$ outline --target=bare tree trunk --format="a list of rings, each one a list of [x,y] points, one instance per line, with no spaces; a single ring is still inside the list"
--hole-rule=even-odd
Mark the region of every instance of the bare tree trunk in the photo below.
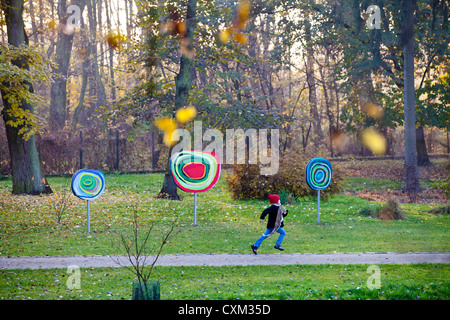
[[[415,201],[415,194],[420,191],[417,168],[417,161],[415,119],[415,99],[414,76],[414,29],[413,31],[414,15],[413,0],[403,0],[403,10],[405,19],[402,39],[403,37],[404,61],[404,121],[405,143],[405,190],[410,196],[411,201]]]
[[[321,80],[322,84],[325,103],[326,108],[326,112],[329,122],[329,138],[331,157],[334,157],[333,142],[332,136],[334,131],[334,121],[333,108],[334,102],[332,98],[331,84],[329,89],[328,86],[328,78],[326,75],[326,71],[319,63],[319,72],[321,76]],[[329,64],[329,57],[328,53],[325,53],[325,66],[328,70]],[[330,80],[333,82],[335,81]]]
[[[309,89],[309,100],[310,110],[313,120],[313,132],[315,133],[314,142],[317,149],[322,140],[322,132],[320,118],[317,107],[316,84],[315,72],[314,63],[313,51],[312,47],[308,45],[306,49],[306,71],[307,81]],[[306,43],[311,43],[311,25],[308,19],[305,22],[305,37]]]
[[[115,89],[116,89],[114,74],[114,50],[113,46],[109,46],[109,68],[110,72],[111,90],[111,99],[114,103],[116,98],[116,93]],[[105,6],[106,18],[108,30],[110,32],[112,32],[110,10],[108,2],[105,2]]]
[[[88,70],[90,66],[90,59],[91,45],[88,40],[87,42],[86,55],[84,60],[82,64],[82,81],[79,98],[78,104],[76,108],[75,109],[74,114],[72,120],[72,128],[71,130],[73,135],[75,133],[79,118],[80,115],[83,110],[84,106],[85,95],[87,87],[88,79],[88,74],[89,76]]]
[[[91,38],[91,49],[92,55],[91,68],[95,86],[94,88],[96,96],[96,106],[104,106],[107,104],[106,97],[106,93],[104,85],[101,76],[99,68],[98,58],[97,43],[97,35],[96,37],[97,29],[97,18],[95,0],[89,0],[88,8],[89,26]]]
[[[44,15],[43,4],[43,0],[39,0],[39,29],[42,30],[43,30],[43,19]],[[44,45],[44,36],[42,31],[40,34],[41,35],[40,39],[40,43],[42,49]]]
[[[417,165],[420,166],[427,166],[431,164],[428,155],[425,141],[424,128],[420,125],[416,130],[416,141],[417,161]]]
[[[104,36],[104,34],[102,34],[103,27],[102,22],[102,0],[96,0],[97,4],[97,9],[96,7],[97,15],[97,24],[99,31],[99,33],[101,40]],[[100,63],[99,64],[102,72],[101,73],[103,72],[104,60],[104,52],[103,41],[99,41],[100,49],[99,59]]]
[[[32,27],[32,33],[33,41],[36,43],[38,43],[38,29],[36,24],[35,11],[33,0],[29,0],[29,9]]]
[[[63,130],[66,120],[67,98],[67,81],[71,55],[75,30],[67,27],[67,22],[69,15],[67,12],[67,4],[66,0],[58,0],[57,10],[59,19],[60,27],[56,44],[56,49],[55,56],[56,67],[53,71],[54,75],[51,86],[50,94],[51,98],[49,119],[48,120],[51,132]],[[75,0],[72,3],[80,7],[80,10],[82,14],[84,7],[84,0]]]

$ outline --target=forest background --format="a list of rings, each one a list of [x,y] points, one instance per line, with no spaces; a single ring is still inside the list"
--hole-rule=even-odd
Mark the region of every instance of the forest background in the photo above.
[[[280,156],[295,153],[336,158],[379,156],[405,158],[405,144],[412,131],[405,128],[405,84],[408,72],[413,81],[414,146],[418,166],[429,165],[429,154],[449,156],[449,82],[448,2],[442,0],[392,1],[376,0],[314,1],[310,0],[262,1],[220,1],[60,0],[2,0],[0,70],[2,97],[0,104],[4,121],[0,121],[0,175],[7,176],[12,174],[11,148],[6,127],[16,128],[16,143],[35,144],[43,175],[72,173],[83,167],[109,171],[165,170],[170,147],[154,124],[156,119],[173,116],[178,108],[190,105],[195,107],[204,129],[280,129]],[[413,39],[413,69],[406,68],[409,39]],[[8,35],[11,30],[24,31],[15,47]],[[79,21],[68,8],[72,5],[80,9]]]

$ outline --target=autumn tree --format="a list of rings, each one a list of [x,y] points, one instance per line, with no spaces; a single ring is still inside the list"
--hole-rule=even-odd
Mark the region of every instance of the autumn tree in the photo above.
[[[42,81],[45,77],[43,74],[45,65],[42,61],[40,53],[28,47],[28,40],[23,20],[24,0],[1,0],[1,7],[6,23],[9,47],[2,44],[0,54],[1,64],[0,83],[3,105],[2,115],[5,123],[8,144],[11,161],[13,189],[13,194],[39,194],[52,192],[43,174],[35,140],[35,133],[38,121],[34,113],[34,103],[38,102],[38,98],[34,93],[31,81],[34,76]],[[35,70],[31,71],[30,65],[34,65]]]
[[[176,89],[175,98],[175,109],[176,109],[186,106],[189,98],[189,91],[192,86],[193,51],[193,45],[194,31],[196,23],[197,0],[188,0],[185,23],[185,31],[180,30],[179,34],[182,39],[182,48],[179,66],[179,71],[175,79],[175,85]],[[179,199],[177,192],[177,185],[176,185],[170,169],[170,157],[172,148],[169,148],[169,157],[162,188],[159,195],[163,197],[167,197],[171,199]],[[176,23],[176,19],[172,19]]]

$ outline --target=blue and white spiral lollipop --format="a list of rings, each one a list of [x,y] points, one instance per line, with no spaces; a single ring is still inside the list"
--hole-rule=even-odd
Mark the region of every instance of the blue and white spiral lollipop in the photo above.
[[[314,190],[323,190],[327,188],[330,184],[332,179],[332,168],[331,164],[328,160],[321,158],[314,158],[309,161],[306,167],[305,173],[306,177],[306,181],[309,187]]]
[[[72,177],[71,186],[73,194],[81,199],[89,201],[97,199],[103,192],[105,187],[105,178],[102,172],[95,170],[87,169],[83,169],[76,172]]]

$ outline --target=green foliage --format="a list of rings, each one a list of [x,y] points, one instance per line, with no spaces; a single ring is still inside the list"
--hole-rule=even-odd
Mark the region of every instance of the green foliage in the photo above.
[[[258,77],[270,78],[271,72],[279,72],[283,64],[281,53],[285,53],[287,44],[281,45],[288,38],[283,32],[278,30],[270,35],[274,43],[280,44],[260,55],[249,49],[250,44],[245,45],[236,41],[221,42],[218,35],[223,27],[232,23],[235,15],[234,2],[219,4],[213,1],[198,1],[195,27],[193,64],[195,75],[189,95],[188,103],[198,109],[197,120],[202,120],[205,127],[221,129],[232,128],[260,128],[265,127],[280,128],[293,118],[284,113],[283,101],[277,101],[278,97],[270,80],[271,89],[261,88],[257,81],[266,86],[267,80]],[[133,125],[145,125],[158,115],[173,116],[176,90],[174,74],[179,71],[180,56],[186,54],[183,48],[183,40],[166,30],[173,23],[184,22],[186,3],[179,1],[160,1],[157,6],[151,2],[138,0],[137,4],[140,12],[138,24],[146,32],[143,36],[144,41],[139,41],[129,49],[128,69],[133,76],[139,78],[138,83],[130,88],[123,88],[127,93],[117,104],[101,111],[106,117],[121,118],[128,116],[133,117]],[[254,15],[245,30],[246,36],[255,38],[264,32],[256,27],[253,21],[263,8],[258,6],[253,10]]]
[[[233,175],[227,179],[227,184],[233,199],[239,200],[242,199],[267,199],[267,196],[272,193],[288,192],[294,197],[304,197],[316,194],[316,191],[310,189],[305,180],[305,168],[310,158],[304,155],[291,153],[280,159],[279,169],[276,174],[269,176],[260,175],[260,166],[255,164],[237,164],[233,166]],[[326,189],[321,191],[321,197],[326,200],[329,195],[336,194],[340,192],[342,188],[343,177],[341,172],[338,167],[333,167],[333,178],[330,186]]]
[[[402,3],[398,1],[383,2],[355,1],[342,1],[337,4],[326,2],[317,5],[319,19],[324,22],[316,25],[321,35],[314,38],[316,46],[331,52],[331,56],[339,54],[339,61],[332,69],[340,84],[340,92],[345,96],[341,120],[346,125],[346,129],[354,131],[367,126],[395,127],[403,124],[403,82],[404,78],[403,61],[404,23]],[[445,2],[418,0],[415,5],[414,36],[417,48],[415,56],[417,74],[421,81],[416,96],[416,106],[417,122],[422,125],[430,125],[444,128],[449,118],[448,109],[448,98],[449,86],[445,84],[445,79],[437,79],[446,69],[446,65],[450,53],[448,45],[449,36],[448,29],[448,6]],[[368,18],[366,8],[372,4],[379,5],[381,12],[381,29],[369,29],[365,24]],[[367,101],[383,107],[384,113],[382,119],[374,119],[364,113],[364,105]],[[418,99],[423,93],[426,97],[425,101]]]
[[[33,82],[49,82],[51,75],[49,64],[51,64],[37,45],[15,47],[1,43],[0,46],[0,88],[3,98],[10,106],[5,110],[9,119],[6,123],[6,125],[20,128],[19,133],[26,140],[36,132],[37,132],[42,125],[43,119],[33,113],[32,109],[24,108],[24,104],[28,104],[32,106],[42,104],[47,100],[42,96],[36,94],[30,89]]]
[[[416,116],[419,123],[423,125],[435,126],[441,128],[448,128],[450,121],[450,78],[448,73],[446,73],[439,77],[435,76],[432,80],[425,80],[425,86],[417,91],[416,100],[417,105]],[[422,94],[424,98],[421,100]]]

